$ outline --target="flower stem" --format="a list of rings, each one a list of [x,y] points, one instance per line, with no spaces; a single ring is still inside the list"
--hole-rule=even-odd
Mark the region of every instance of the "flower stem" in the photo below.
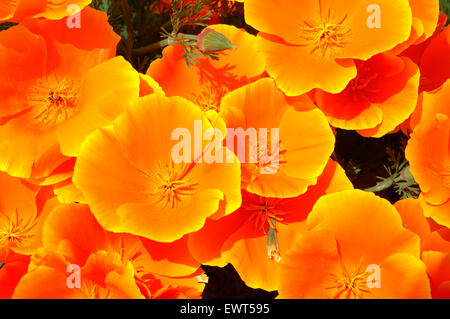
[[[177,43],[181,41],[190,40],[197,40],[197,35],[185,34],[179,34],[175,36],[171,36],[158,42],[153,43],[149,45],[140,48],[134,49],[133,48],[132,54],[136,56],[139,55],[145,55],[152,52],[163,48],[169,45],[172,45]]]

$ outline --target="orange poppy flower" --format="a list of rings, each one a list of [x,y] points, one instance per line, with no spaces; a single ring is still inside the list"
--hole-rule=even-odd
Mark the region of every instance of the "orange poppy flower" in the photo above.
[[[7,258],[0,258],[0,299],[7,299],[11,298],[18,283],[22,277],[26,274],[30,260],[30,256],[27,256],[14,253],[10,253]]]
[[[228,130],[233,129],[234,131],[227,132],[227,146],[235,152],[242,164],[242,175],[243,189],[251,193],[266,197],[295,197],[305,192],[308,186],[316,183],[317,179],[322,173],[334,147],[334,136],[322,112],[316,109],[301,112],[296,110],[288,104],[283,93],[276,87],[272,79],[264,78],[231,92],[224,97],[221,104],[219,115],[225,120]],[[233,133],[237,139],[237,143],[233,143]]]
[[[222,265],[230,263],[234,266],[246,284],[254,288],[260,288],[271,291],[277,289],[276,276],[264,270],[274,270],[277,264],[275,260],[279,256],[283,257],[284,253],[289,249],[293,233],[297,231],[298,227],[304,227],[297,223],[305,220],[312,209],[316,201],[323,195],[353,188],[344,171],[336,162],[329,160],[324,172],[319,178],[317,184],[309,187],[306,193],[295,198],[278,199],[262,197],[243,191],[243,203],[240,209],[233,214],[218,220],[209,219],[203,229],[196,233],[189,235],[189,248],[194,257],[204,264]],[[276,228],[277,234],[278,251],[274,251],[274,256],[270,255],[272,246],[266,244],[269,232],[269,225]],[[277,224],[273,226],[272,218]]]
[[[156,279],[152,271],[166,270],[167,262],[158,262],[153,260],[142,244],[139,238],[128,234],[115,234],[105,231],[98,223],[86,205],[71,204],[59,206],[51,212],[47,219],[43,235],[43,248],[33,255],[29,271],[20,281],[15,291],[14,298],[144,298],[143,293],[148,291],[146,287],[151,287],[150,277]],[[68,286],[68,276],[75,272],[67,270],[69,265],[78,265],[80,269],[80,289],[73,289]],[[152,289],[158,291],[162,288],[156,283]],[[183,288],[178,289],[182,291],[187,291]]]
[[[194,102],[204,110],[219,110],[220,102],[225,94],[252,81],[264,73],[264,60],[262,54],[255,50],[256,37],[233,26],[225,25],[211,25],[210,28],[226,36],[237,48],[236,50],[226,50],[218,53],[219,61],[208,58],[197,59],[195,65],[188,67],[183,56],[185,52],[180,44],[166,47],[163,51],[163,57],[152,62],[147,72],[151,77],[157,81],[168,96],[179,96],[184,97]]]
[[[408,198],[397,202],[394,205],[401,217],[405,228],[417,234],[421,240],[421,251],[427,251],[431,250],[436,251],[446,252],[450,251],[450,230],[443,226],[437,224],[430,218],[425,217],[419,199]]]
[[[370,193],[358,190],[352,190],[322,196],[317,202],[307,220],[307,231],[291,245],[291,249],[281,259],[279,273],[279,298],[430,298],[430,288],[425,266],[419,258],[420,250],[418,237],[404,228],[398,213],[390,203]]]
[[[83,33],[86,39],[92,38],[85,32],[92,34],[92,29],[83,28],[77,31],[71,31],[57,21],[53,22],[43,21],[40,30],[53,32],[41,37],[20,25],[0,33],[0,64],[4,72],[0,80],[1,103],[0,112],[0,170],[5,171],[14,176],[29,178],[38,178],[47,177],[57,167],[68,160],[68,156],[76,156],[80,144],[86,135],[97,128],[110,123],[139,93],[139,75],[121,56],[110,60],[118,40],[117,35],[103,40],[100,47],[93,49],[88,41],[82,45]],[[109,30],[105,14],[97,15],[97,11],[86,10],[85,16],[87,26],[90,18],[94,19],[92,25]],[[69,42],[73,34],[74,44]],[[36,25],[31,30],[37,30]],[[58,31],[59,26],[64,29]]]
[[[61,19],[68,16],[76,13],[90,4],[93,0],[58,0],[60,1],[52,0],[8,0],[0,5],[0,22],[10,20],[10,21],[19,22],[27,17],[52,19],[55,20]]]
[[[450,253],[445,253],[430,251],[424,253],[422,258],[427,267],[427,271],[430,277],[431,285],[431,294],[434,299],[450,299]]]
[[[450,124],[450,110],[448,102],[450,99],[450,86],[448,80],[439,91],[431,94],[424,92],[421,119],[419,123],[415,128],[412,134],[405,151],[406,156],[410,163],[411,171],[419,185],[422,191],[420,197],[425,216],[433,218],[437,223],[450,228],[450,160],[448,156],[449,152]]]
[[[394,54],[399,54],[410,46],[415,45],[422,43],[432,35],[438,23],[439,17],[439,1],[419,0],[409,0],[410,5],[412,13],[412,23],[411,32],[408,40],[398,45],[393,49],[390,52]]]
[[[393,130],[410,116],[416,107],[420,74],[418,68],[412,61],[405,57],[398,57],[386,54],[379,54],[366,61],[354,61],[358,70],[358,75],[347,86],[343,92],[336,94],[327,93],[321,90],[316,90],[316,100],[318,105],[328,118],[329,122],[334,126],[345,129],[354,129],[366,136],[380,137]]]
[[[72,181],[73,171],[76,159],[74,156],[60,165],[46,178],[27,180],[30,182],[37,185],[49,185],[53,187],[54,193],[61,203],[87,203],[80,191],[75,186]],[[139,73],[140,79],[140,91],[139,96],[146,96],[155,93],[164,94],[158,84],[150,77]]]
[[[198,106],[180,97],[168,98],[159,94],[142,97],[135,106],[127,110],[115,120],[113,127],[107,127],[92,134],[85,140],[76,164],[73,179],[75,186],[80,189],[90,206],[95,216],[105,229],[115,232],[127,232],[161,242],[172,242],[191,232],[196,231],[203,227],[206,218],[218,212],[219,207],[224,208],[223,213],[230,214],[241,205],[240,184],[240,163],[220,163],[203,160],[203,152],[213,139],[209,137],[209,143],[202,142],[205,131],[212,127]],[[172,139],[175,129],[183,130],[183,142],[187,143],[181,159],[174,159],[173,154],[181,154],[180,143]],[[221,140],[215,146],[215,151],[228,157],[233,153],[222,147]]]
[[[38,248],[42,245],[42,227],[49,212],[54,205],[54,201],[47,202],[50,196],[39,189],[34,189],[26,184],[18,178],[12,177],[0,171],[0,186],[2,190],[0,197],[0,260],[7,257],[10,252],[14,252],[19,254],[30,255]],[[39,204],[40,197],[45,204]]]
[[[379,0],[370,3],[359,0],[317,0],[297,1],[293,0],[275,1],[248,0],[244,2],[246,22],[261,32],[259,36],[258,49],[262,51],[266,59],[266,68],[271,77],[275,79],[278,87],[289,96],[300,95],[316,88],[332,93],[340,93],[358,73],[352,59],[366,60],[375,55],[390,49],[407,40],[411,32],[412,19],[410,6],[408,0],[395,1]]]

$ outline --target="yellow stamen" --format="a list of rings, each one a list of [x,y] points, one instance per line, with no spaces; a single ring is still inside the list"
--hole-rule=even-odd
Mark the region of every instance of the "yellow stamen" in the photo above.
[[[27,246],[34,235],[30,233],[32,229],[36,226],[37,222],[36,220],[23,220],[17,211],[11,216],[9,218],[5,215],[0,215],[1,219],[0,220],[0,247],[8,247],[13,246],[18,248],[22,248]]]
[[[339,20],[332,16],[331,9],[329,9],[326,17],[321,16],[321,21],[305,21],[301,24],[300,31],[300,37],[306,41],[304,45],[312,45],[313,48],[310,53],[313,54],[319,54],[321,58],[327,57],[332,54],[334,49],[343,47],[348,43],[344,41],[351,33],[350,29],[346,27],[345,23],[347,19],[347,14]]]
[[[70,118],[75,112],[78,100],[79,88],[75,81],[66,79],[58,80],[54,76],[46,79],[38,81],[28,92],[27,99],[30,107],[30,111],[36,126],[42,129],[47,129],[59,124]]]

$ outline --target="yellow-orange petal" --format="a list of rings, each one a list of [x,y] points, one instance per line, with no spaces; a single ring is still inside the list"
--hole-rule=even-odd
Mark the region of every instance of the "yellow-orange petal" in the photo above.
[[[297,96],[305,93],[315,88],[319,88],[325,91],[333,93],[339,93],[346,87],[350,80],[356,76],[357,72],[352,60],[344,60],[338,61],[331,59],[324,60],[322,58],[311,55],[307,48],[299,46],[292,46],[267,40],[259,34],[258,39],[257,48],[266,56],[266,69],[269,74],[275,81],[278,87],[288,96]]]
[[[433,298],[438,299],[446,299],[450,298],[450,254],[431,251],[423,253],[422,261],[426,264],[427,270],[428,275],[429,273],[431,284],[431,291]]]
[[[136,100],[139,95],[139,76],[132,66],[121,57],[117,57],[101,64],[91,70],[85,75],[84,80],[79,93],[79,112],[75,115],[60,125],[57,130],[58,139],[61,145],[61,149],[64,154],[71,156],[77,156],[80,145],[84,138],[96,129],[102,126],[112,124],[112,121]]]
[[[396,209],[388,201],[373,194],[358,190],[350,190],[326,195],[319,199],[309,216],[307,221],[309,229],[326,229],[332,231],[339,244],[343,260],[348,260],[357,264],[362,256],[374,263],[380,262],[385,258],[396,252],[406,252],[418,257],[420,252],[420,242],[418,237],[403,227],[401,218]]]

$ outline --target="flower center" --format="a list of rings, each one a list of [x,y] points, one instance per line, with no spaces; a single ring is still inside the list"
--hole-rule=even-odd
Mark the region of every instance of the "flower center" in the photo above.
[[[169,163],[163,164],[160,162],[157,163],[156,168],[151,174],[145,174],[157,187],[156,195],[158,198],[158,202],[164,203],[164,206],[170,205],[173,209],[187,196],[192,196],[198,183],[192,181],[186,176],[190,170],[190,166],[183,164],[176,164],[171,161]]]
[[[36,226],[37,222],[32,220],[26,221],[21,218],[17,212],[10,217],[4,215],[0,215],[0,247],[5,247],[14,246],[20,248],[25,247],[30,240],[34,235],[30,234],[30,231]]]
[[[264,131],[259,131],[257,139],[255,140],[250,139],[246,155],[247,157],[244,162],[244,164],[249,171],[253,178],[261,174],[268,175],[275,174],[279,171],[281,163],[282,165],[288,162],[282,157],[288,151],[281,148],[281,141],[277,133],[272,136],[271,130],[267,130],[267,135]]]
[[[250,219],[258,231],[261,230],[265,234],[267,234],[270,227],[275,228],[275,221],[279,222],[283,222],[283,212],[277,209],[277,203],[281,200],[277,198],[267,198],[261,197],[255,194],[248,193],[244,191],[243,197],[243,207],[247,212],[251,214]]]
[[[46,80],[40,80],[30,91],[28,95],[28,100],[31,107],[31,113],[37,127],[41,129],[47,129],[59,124],[70,118],[74,113],[76,109],[78,99],[79,87],[73,80],[64,79],[59,81],[54,78],[49,78]]]
[[[371,293],[367,287],[367,279],[370,274],[366,272],[356,273],[350,276],[346,274],[334,275],[334,278],[337,285],[329,288],[337,289],[337,292],[333,299],[345,297],[346,299],[353,298],[362,299],[366,295],[370,295]]]
[[[336,242],[338,251],[339,259],[340,264],[341,268],[340,272],[330,275],[333,283],[332,286],[325,288],[328,290],[332,290],[336,291],[336,292],[333,298],[336,299],[343,298],[347,299],[351,298],[356,299],[362,299],[366,297],[374,297],[373,292],[369,288],[367,284],[368,278],[371,274],[364,270],[363,269],[363,257],[361,257],[359,263],[354,272],[349,272],[343,260],[339,244],[340,243]]]
[[[219,112],[220,108],[220,104],[223,97],[228,93],[228,89],[223,86],[219,87],[215,87],[209,82],[202,87],[202,91],[194,96],[194,102],[204,111],[215,110],[213,111]]]
[[[312,47],[310,54],[318,55],[322,58],[332,56],[335,49],[344,47],[347,43],[344,39],[351,33],[350,29],[346,27],[345,22],[347,19],[347,15],[339,19],[333,16],[329,8],[325,17],[321,16],[321,21],[305,21],[301,24],[300,33],[300,37],[306,41],[305,45],[311,45]]]

